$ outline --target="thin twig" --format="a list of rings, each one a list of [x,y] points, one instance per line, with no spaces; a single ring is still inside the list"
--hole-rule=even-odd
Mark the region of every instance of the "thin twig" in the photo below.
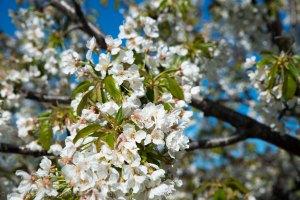
[[[247,134],[239,133],[238,135],[238,133],[231,136],[220,138],[208,139],[196,141],[191,142],[189,146],[188,151],[196,150],[197,149],[209,149],[219,147],[223,147],[238,143],[238,142],[246,140],[249,136]]]
[[[107,47],[104,39],[105,37],[105,35],[101,32],[99,28],[98,28],[92,23],[88,21],[87,20],[84,16],[79,4],[75,1],[74,5],[77,7],[76,10],[65,1],[63,0],[51,0],[50,4],[54,7],[61,11],[61,12],[65,14],[73,21],[82,25],[85,32],[92,37],[93,36],[94,36],[97,42],[97,44],[101,47],[99,48],[106,49]],[[79,10],[78,8],[79,5]]]

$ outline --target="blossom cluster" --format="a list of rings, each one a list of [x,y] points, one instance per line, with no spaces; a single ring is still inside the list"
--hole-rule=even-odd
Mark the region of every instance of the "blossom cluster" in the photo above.
[[[85,80],[73,90],[74,98],[70,104],[76,119],[54,129],[67,129],[70,134],[65,140],[63,148],[56,144],[50,146],[49,151],[59,156],[58,165],[52,164],[46,157],[42,160],[40,168],[36,173],[29,175],[24,172],[17,172],[23,180],[15,193],[9,195],[9,199],[29,197],[37,199],[54,196],[65,197],[74,195],[84,199],[161,199],[173,193],[176,187],[181,185],[180,180],[174,180],[168,170],[176,156],[177,152],[187,149],[189,140],[183,133],[191,121],[192,112],[187,110],[187,102],[191,101],[192,96],[199,94],[199,88],[194,86],[199,80],[201,60],[191,53],[191,50],[180,43],[187,40],[187,35],[191,31],[176,11],[171,13],[169,9],[164,9],[157,19],[144,15],[148,12],[145,6],[142,10],[132,7],[124,23],[120,28],[120,35],[115,39],[110,36],[106,36],[107,51],[103,52],[97,47],[95,38],[91,38],[86,44],[87,50],[86,59],[82,59],[80,54],[71,49],[62,52],[60,66],[65,75],[75,75],[80,79]],[[167,26],[175,35],[169,36],[180,42],[170,45],[160,38],[160,25],[171,22],[176,17],[181,27],[174,27],[175,30],[182,27],[182,32],[187,31],[186,35],[173,31],[173,27]],[[162,1],[156,1],[153,9],[157,9]],[[41,169],[46,173],[40,174]],[[48,163],[46,168],[43,163]],[[126,41],[125,47],[122,42]],[[26,189],[22,188],[26,184]]]
[[[273,56],[264,56],[261,61],[256,61],[255,57],[248,58],[244,65],[247,70],[250,71],[248,75],[253,85],[259,92],[259,97],[263,105],[265,105],[264,112],[266,112],[268,116],[265,120],[266,122],[271,124],[271,127],[282,131],[284,127],[282,124],[274,124],[274,121],[279,118],[280,120],[280,113],[282,113],[282,110],[287,110],[294,109],[295,113],[299,113],[300,111],[298,108],[300,103],[300,98],[295,95],[297,87],[298,82],[297,74],[299,74],[298,61],[299,63],[297,56],[291,56],[286,54],[282,52],[279,56],[271,55]],[[250,69],[256,65],[255,70]],[[272,108],[272,112],[270,112],[269,108]]]

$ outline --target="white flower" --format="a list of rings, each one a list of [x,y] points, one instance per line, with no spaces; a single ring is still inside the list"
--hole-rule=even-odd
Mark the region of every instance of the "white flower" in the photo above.
[[[25,138],[31,130],[33,130],[35,126],[35,120],[32,118],[27,118],[20,116],[19,116],[16,123],[17,124],[18,132],[18,136],[22,138]]]
[[[187,80],[193,81],[193,82],[197,81],[199,73],[199,67],[196,67],[198,66],[194,64],[189,61],[184,61],[181,65],[181,70],[183,74],[184,77],[188,79]]]
[[[62,150],[62,146],[59,144],[53,144],[52,146],[51,144],[49,151],[47,152],[52,153],[57,156],[60,155],[60,154]]]
[[[147,135],[144,143],[146,144],[144,145],[150,144],[148,143],[152,142],[157,145],[164,145],[165,143],[164,138],[164,134],[161,130],[157,129],[155,129],[151,132],[152,133]]]
[[[166,45],[167,44],[162,44],[158,47],[157,52],[156,58],[163,67],[170,67],[170,64],[173,58],[173,57],[172,53],[171,53]]]
[[[173,100],[173,97],[171,93],[167,92],[165,92],[164,94],[163,92],[161,99],[163,102],[167,102],[171,103],[175,102]]]
[[[128,165],[125,165],[121,168],[123,168],[123,172],[122,174],[125,181],[125,182],[122,186],[123,192],[126,193],[132,188],[132,192],[135,193],[137,193],[143,191],[144,187],[144,183],[146,179],[147,169],[146,167],[141,165],[136,167],[132,167]]]
[[[95,37],[93,37],[89,40],[88,41],[86,45],[87,48],[92,51],[95,50],[95,49],[97,45]]]
[[[244,66],[246,69],[252,67],[254,64],[255,66],[256,61],[256,57],[254,56],[253,56],[249,58],[246,58],[246,63],[245,61]]]
[[[127,141],[123,143],[123,145],[120,150],[121,150],[121,154],[122,154],[126,162],[130,164],[132,167],[136,167],[140,165],[141,158],[138,152],[138,149],[135,142],[133,141]]]
[[[156,187],[151,189],[149,193],[149,199],[162,198],[163,196],[167,196],[169,195],[175,191],[174,185],[168,185],[164,183],[160,184],[160,185]]]
[[[109,53],[110,51],[112,55],[114,55],[118,54],[121,49],[120,48],[121,43],[122,45],[122,40],[117,38],[118,39],[114,39],[110,36],[106,36],[108,37],[105,37],[105,41],[107,45],[107,50]]]
[[[105,113],[109,115],[113,115],[116,114],[117,110],[118,112],[119,107],[114,101],[111,101],[107,102],[103,104],[97,103],[97,105],[101,112]]]
[[[134,37],[130,39],[128,39],[126,45],[128,49],[133,50],[134,50],[139,53],[140,51],[141,53],[141,45],[142,45],[144,41],[143,37],[139,36],[135,37]]]
[[[58,192],[54,189],[51,181],[50,178],[42,178],[44,179],[39,179],[37,182],[37,190],[36,195],[34,199],[35,200],[40,200],[44,199],[44,196],[53,196],[53,197],[58,195]]]
[[[79,140],[74,144],[73,142],[73,138],[69,137],[67,137],[65,141],[65,146],[61,152],[60,157],[61,155],[61,159],[59,161],[60,163],[65,164],[70,163],[72,160],[72,158],[74,154],[77,150],[77,149],[81,144],[81,142],[83,141]]]
[[[139,73],[138,68],[136,65],[132,65],[131,67],[126,70],[124,69],[123,65],[117,63],[116,62],[110,70],[109,69],[109,74],[110,74],[114,75],[114,79],[115,79],[118,85],[120,85],[126,80],[128,80],[132,89],[134,92],[134,96],[135,96],[139,97],[144,95],[145,91],[144,92],[144,87],[143,82],[144,78],[140,77]]]
[[[5,124],[9,123],[10,118],[11,120],[12,115],[9,111],[5,111],[1,109],[0,110],[0,126],[4,126]],[[1,100],[0,102],[1,104]]]
[[[128,39],[133,38],[137,36],[137,34],[134,29],[136,28],[137,24],[135,20],[129,16],[127,16],[124,24],[119,27],[119,32],[120,30],[118,37],[121,39]]]
[[[83,109],[82,112],[81,117],[86,120],[89,121],[96,121],[98,118],[98,114],[96,114],[94,110],[88,109]]]
[[[162,169],[158,169],[153,172],[152,173],[150,176],[150,179],[155,182],[160,181],[165,175],[165,171]]]
[[[166,145],[168,148],[170,153],[178,152],[179,150],[183,150],[189,147],[188,142],[189,144],[189,139],[181,132],[183,131],[174,131],[167,136],[166,141]]]
[[[91,160],[90,160],[86,157],[85,157],[84,153],[76,151],[73,156],[72,163],[73,164],[66,164],[62,169],[62,173],[65,177],[68,182],[74,187],[74,191],[83,191],[87,190],[91,188],[95,185],[95,180],[91,171],[87,170],[90,168]]]
[[[40,168],[36,173],[39,177],[43,177],[48,176],[51,168],[51,160],[50,160],[46,157],[44,156],[41,162],[40,161],[40,166],[39,164]]]
[[[16,173],[16,175],[21,177],[22,179],[17,189],[19,193],[24,194],[28,193],[31,189],[36,189],[36,186],[34,182],[34,178],[29,174],[26,172],[19,170],[17,170]]]
[[[158,30],[158,28],[155,20],[149,17],[142,17],[142,19],[140,20],[142,20],[144,24],[144,28],[143,29],[146,35],[152,38],[156,38],[159,37]]]
[[[33,66],[31,65],[29,69],[29,76],[32,77],[37,77],[41,75],[41,72],[39,71],[37,66]]]
[[[26,149],[27,148],[33,151],[41,151],[44,149],[36,142],[38,141],[34,141],[30,142],[30,143],[26,145]]]
[[[198,86],[194,87],[191,88],[191,93],[192,97],[198,96],[200,92],[200,87]]]
[[[61,61],[61,65],[63,73],[68,74],[74,74],[76,71],[78,64],[79,66],[80,57],[78,53],[72,50],[67,50],[63,52],[62,51]]]
[[[122,65],[118,63],[114,63],[114,64],[109,70],[109,74],[113,75],[115,76],[113,76],[119,86],[120,85],[124,82],[123,81],[128,79],[128,75],[129,75],[124,69],[123,65]]]
[[[7,200],[24,200],[24,194],[16,193],[12,193],[7,195]]]
[[[35,200],[42,200],[45,195],[48,196],[57,196],[58,194],[58,192],[53,188],[53,184],[50,175],[51,177],[50,171],[52,163],[51,162],[47,157],[44,157],[41,162],[40,164],[40,168],[36,173],[36,174],[38,177],[38,178],[36,182],[37,188],[36,195],[34,199]]]
[[[123,63],[133,64],[134,61],[133,52],[132,50],[125,50],[127,51],[122,50],[120,54],[120,58]]]
[[[173,46],[169,48],[172,53],[175,54],[182,56],[186,56],[188,52],[189,51],[185,48],[179,45],[177,46]]]
[[[128,76],[127,80],[129,81],[131,89],[134,91],[134,96],[140,97],[145,95],[144,84],[144,77],[140,77],[139,70],[138,72],[138,67],[137,65],[133,65],[126,71],[128,72]]]
[[[153,127],[155,125],[156,128],[161,129],[165,124],[165,117],[166,113],[164,109],[163,105],[156,105],[152,103],[147,103],[143,109],[138,109],[134,111],[131,117],[131,118],[140,128],[144,128],[149,129]]]
[[[122,105],[124,116],[129,117],[127,116],[131,115],[133,110],[139,108],[141,104],[140,100],[138,100],[140,99],[136,97],[138,96],[132,95],[128,97],[124,100]]]
[[[87,53],[86,54],[86,59],[87,59],[92,62],[92,54],[96,47],[96,40],[93,36],[87,43],[86,46],[88,49]]]
[[[132,140],[138,143],[141,143],[142,140],[146,138],[146,132],[142,130],[140,130],[136,131],[134,125],[132,124],[128,124],[128,123],[123,126],[123,132],[124,136],[128,139],[126,140]]]
[[[96,71],[100,71],[102,79],[103,78],[106,76],[106,73],[108,69],[110,66],[110,55],[108,54],[101,53],[99,57],[99,62],[96,66],[95,69]]]

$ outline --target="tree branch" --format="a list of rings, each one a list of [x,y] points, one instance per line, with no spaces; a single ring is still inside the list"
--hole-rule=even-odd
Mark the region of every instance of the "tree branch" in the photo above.
[[[300,140],[297,138],[287,134],[282,134],[276,131],[273,131],[270,127],[255,120],[249,117],[239,113],[216,102],[207,99],[203,100],[195,98],[193,98],[191,105],[196,108],[204,112],[205,116],[212,116],[230,124],[235,127],[238,131],[242,131],[250,138],[257,138],[274,145],[289,152],[298,156],[300,156]]]
[[[33,151],[24,147],[19,147],[15,145],[4,143],[0,143],[0,152],[3,153],[12,153],[24,155],[28,155],[37,157],[42,156],[48,156],[53,155],[45,151]]]
[[[29,99],[34,100],[45,103],[50,103],[55,105],[58,104],[70,104],[71,100],[69,97],[65,96],[52,96],[43,94],[30,91],[27,91],[23,90],[22,92],[24,93],[25,97],[25,98]]]
[[[83,28],[84,33],[85,32],[92,37],[93,36],[94,36],[97,42],[97,44],[101,47],[99,48],[106,49],[107,47],[104,39],[105,37],[105,35],[92,23],[88,21],[87,20],[84,15],[81,9],[79,4],[74,0],[75,9],[66,2],[63,0],[51,0],[50,4],[54,7],[61,11],[61,12],[65,14],[73,21],[81,24]]]
[[[220,138],[208,139],[196,141],[192,141],[189,145],[189,147],[186,151],[190,151],[198,149],[208,149],[212,148],[228,146],[245,140],[250,136],[246,134],[238,134],[238,133],[231,136]]]
[[[279,11],[274,9],[272,6],[273,0],[267,0],[264,2],[267,8],[267,13],[263,15],[263,18],[266,23],[266,25],[267,29],[270,34],[271,38],[270,38],[272,43],[277,46],[280,52],[282,51],[290,53],[293,53],[292,46],[294,38],[285,36],[282,35],[283,31],[283,27],[281,21]],[[251,1],[254,6],[258,5],[256,0]]]

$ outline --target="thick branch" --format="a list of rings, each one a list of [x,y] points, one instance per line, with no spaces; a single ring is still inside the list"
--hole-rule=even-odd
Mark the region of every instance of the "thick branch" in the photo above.
[[[74,1],[75,9],[66,2],[63,0],[51,0],[51,5],[59,10],[63,13],[67,15],[71,20],[78,23],[82,25],[83,29],[84,33],[85,32],[92,37],[93,36],[94,36],[98,44],[101,48],[106,49],[107,45],[106,47],[105,39],[104,41],[105,36],[94,24],[88,21],[87,20],[84,15],[78,3]]]
[[[33,151],[29,149],[23,147],[19,147],[11,144],[4,143],[0,143],[0,152],[3,153],[12,153],[25,155],[36,156],[34,157],[43,156],[47,156],[52,155],[44,151]]]
[[[212,148],[228,146],[245,140],[250,137],[246,134],[236,134],[231,136],[220,138],[208,139],[196,141],[194,141],[190,143],[188,151],[194,150],[197,149],[208,149]]]
[[[38,101],[43,103],[60,104],[70,104],[71,100],[69,97],[65,96],[54,96],[46,95],[39,93],[37,93],[29,91],[23,91],[24,95],[25,93],[25,98]]]
[[[217,118],[230,124],[236,128],[237,130],[244,131],[244,134],[247,134],[249,138],[257,138],[272,144],[289,152],[298,156],[300,156],[300,140],[297,138],[287,134],[282,134],[278,132],[271,130],[271,128],[266,125],[259,122],[249,117],[239,113],[216,102],[209,100],[202,100],[195,98],[192,101],[191,105],[196,108],[204,112],[205,116],[212,116]]]

